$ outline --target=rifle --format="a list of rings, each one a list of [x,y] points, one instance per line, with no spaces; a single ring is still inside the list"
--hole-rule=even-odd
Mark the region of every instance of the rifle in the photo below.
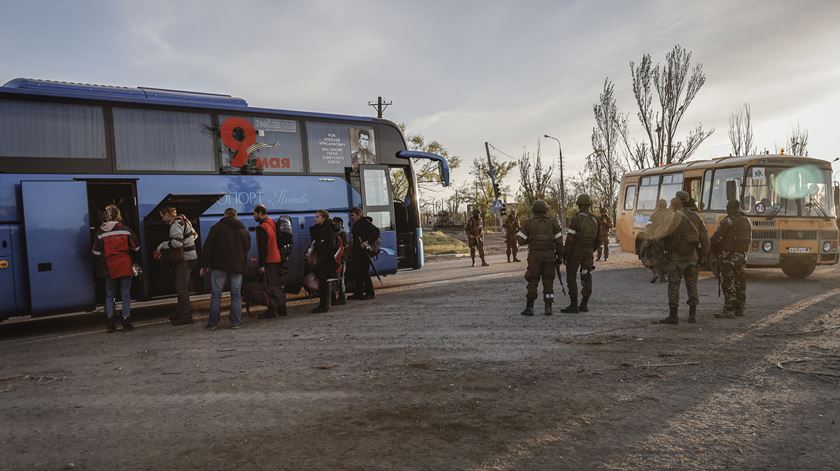
[[[560,265],[559,263],[555,263],[555,269],[560,286],[564,295],[568,295],[567,294],[562,278],[562,274],[560,269]]]
[[[372,259],[369,255],[367,258],[368,258],[369,264],[378,280],[380,281],[380,284],[384,286],[384,283],[383,283],[381,278],[376,269]]]

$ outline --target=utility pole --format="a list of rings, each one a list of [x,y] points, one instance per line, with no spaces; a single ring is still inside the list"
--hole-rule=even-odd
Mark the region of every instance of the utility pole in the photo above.
[[[377,117],[381,119],[383,116],[385,109],[389,106],[393,104],[391,101],[385,102],[381,96],[378,96],[376,103],[368,101],[368,105],[376,109],[377,111]]]
[[[488,165],[488,173],[490,178],[494,196],[494,206],[500,204],[500,189],[496,182],[496,178],[495,171],[489,150],[489,142],[485,141],[485,148],[487,157]],[[502,222],[501,213],[499,213],[498,221],[501,228]]]
[[[563,162],[562,147],[559,139],[558,139],[547,134],[543,136],[548,139],[554,139],[558,144],[559,151],[560,173],[560,180],[561,204],[559,205],[561,209],[561,215],[560,213],[562,227],[565,231],[566,227],[566,215],[567,211],[565,195],[564,180],[564,167]]]

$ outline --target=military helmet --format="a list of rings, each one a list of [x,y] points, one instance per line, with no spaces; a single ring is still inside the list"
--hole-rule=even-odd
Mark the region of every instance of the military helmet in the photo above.
[[[733,212],[740,211],[741,207],[740,202],[734,199],[732,199],[727,202],[726,208],[727,212]]]
[[[576,205],[581,206],[590,206],[592,205],[592,201],[591,197],[587,194],[583,194],[579,195],[576,201]]]
[[[547,203],[543,200],[539,199],[535,201],[534,202],[532,206],[532,212],[536,214],[544,214],[548,212],[548,207]]]
[[[688,203],[690,196],[688,192],[681,190],[676,192],[675,197],[679,199],[684,203]]]
[[[481,213],[479,209],[473,209],[472,213],[473,217],[480,217],[480,215]]]

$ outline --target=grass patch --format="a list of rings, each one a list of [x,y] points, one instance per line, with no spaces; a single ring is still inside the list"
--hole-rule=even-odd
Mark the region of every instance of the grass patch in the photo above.
[[[447,235],[440,231],[431,231],[423,233],[423,241],[425,254],[430,255],[457,254],[468,253],[469,249],[465,244],[457,239]]]

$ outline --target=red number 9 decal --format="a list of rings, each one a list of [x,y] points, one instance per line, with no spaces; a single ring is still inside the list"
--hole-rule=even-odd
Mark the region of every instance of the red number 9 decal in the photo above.
[[[247,148],[256,143],[257,135],[253,126],[247,119],[236,117],[232,117],[225,120],[220,127],[220,132],[222,140],[225,146],[232,150],[236,151],[235,157],[231,163],[231,167],[242,167],[246,165],[249,156]]]

